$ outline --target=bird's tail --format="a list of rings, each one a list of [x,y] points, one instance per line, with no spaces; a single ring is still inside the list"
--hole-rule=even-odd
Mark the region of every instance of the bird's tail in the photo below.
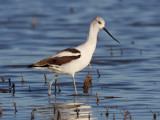
[[[42,67],[42,68],[45,67],[49,67],[49,65],[37,66],[34,64],[30,65],[28,65],[27,68],[31,68]]]
[[[34,64],[26,66],[29,68],[33,68],[34,66]]]

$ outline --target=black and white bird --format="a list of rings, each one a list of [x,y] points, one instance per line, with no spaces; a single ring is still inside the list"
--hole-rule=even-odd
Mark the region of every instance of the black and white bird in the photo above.
[[[119,43],[108,31],[105,27],[105,21],[100,17],[95,17],[91,22],[89,31],[88,36],[86,42],[76,47],[72,48],[65,49],[61,51],[60,51],[53,55],[43,59],[39,61],[34,64],[28,66],[29,68],[40,69],[45,69],[51,72],[56,73],[55,77],[49,82],[49,86],[48,91],[49,97],[51,94],[51,88],[52,84],[58,76],[58,75],[63,74],[68,74],[72,76],[74,87],[75,95],[78,95],[76,87],[75,79],[74,77],[76,72],[78,72],[85,68],[88,64],[89,65],[96,47],[97,41],[97,37],[99,30],[103,29],[105,31],[116,41]]]

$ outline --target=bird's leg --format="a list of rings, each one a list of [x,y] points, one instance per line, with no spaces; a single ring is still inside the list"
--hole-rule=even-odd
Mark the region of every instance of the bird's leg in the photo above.
[[[58,75],[54,75],[56,76],[52,79],[53,80],[49,82],[48,93],[49,96],[51,96],[51,87],[53,82],[57,79]]]
[[[76,87],[75,78],[74,80],[74,75],[72,76],[74,87],[75,95],[78,95]]]

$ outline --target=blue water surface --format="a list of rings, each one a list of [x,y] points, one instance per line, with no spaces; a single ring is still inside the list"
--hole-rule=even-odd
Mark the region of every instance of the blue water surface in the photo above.
[[[68,1],[64,0],[36,0],[32,1],[18,0],[6,0],[0,2],[0,77],[6,80],[0,80],[0,107],[2,110],[2,114],[0,114],[0,119],[5,120],[11,119],[20,120],[33,119],[37,120],[52,119],[57,119],[70,120],[79,119],[83,120],[94,119],[120,120],[124,119],[141,120],[150,120],[155,118],[159,120],[160,104],[160,59],[160,41],[160,19],[159,8],[160,4],[159,0],[145,1],[147,0],[114,0],[86,0],[77,1],[71,0]],[[27,65],[34,63],[43,58],[50,56],[58,51],[66,48],[73,47],[83,43],[87,38],[90,22],[96,16],[102,17],[106,22],[106,27],[114,37],[120,41],[120,45],[111,39],[112,38],[103,31],[99,31],[97,47],[91,62],[92,82],[92,87],[90,87],[88,93],[84,93],[82,87],[89,68],[87,67],[75,76],[79,96],[74,96],[74,90],[71,76],[65,75],[59,75],[58,82],[62,92],[55,92],[54,83],[52,89],[52,96],[48,98],[48,83],[54,76],[54,74],[46,71],[27,69]],[[9,77],[11,80],[11,85],[15,83],[15,94],[9,90]],[[47,76],[47,84],[44,80],[44,71]],[[99,95],[99,102],[97,102],[97,92]],[[16,102],[17,111],[16,113],[14,105]],[[101,76],[98,77],[97,68]],[[107,106],[109,111],[107,114]],[[24,80],[22,83],[22,76]]]

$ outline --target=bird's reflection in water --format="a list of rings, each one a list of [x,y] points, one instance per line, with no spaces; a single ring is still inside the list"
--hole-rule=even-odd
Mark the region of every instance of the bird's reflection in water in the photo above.
[[[91,106],[86,105],[83,103],[52,103],[50,101],[47,107],[41,106],[37,106],[36,104],[35,108],[36,106],[36,110],[35,114],[36,112],[35,118],[38,117],[42,118],[42,116],[47,119],[60,120],[76,120],[74,119],[83,120],[87,120],[91,119],[91,115],[92,111],[90,110]]]

